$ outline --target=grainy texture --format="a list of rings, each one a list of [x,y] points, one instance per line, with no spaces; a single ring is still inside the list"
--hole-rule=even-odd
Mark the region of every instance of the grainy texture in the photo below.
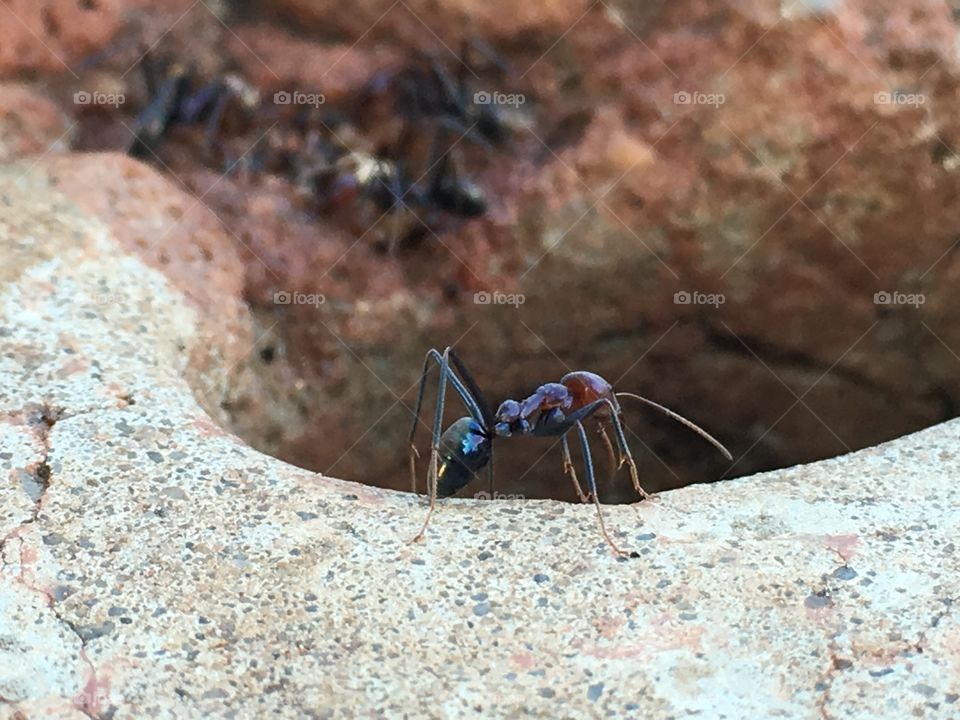
[[[960,625],[954,610],[960,570],[953,542],[960,527],[958,421],[848,456],[735,481],[666,493],[657,503],[606,508],[609,527],[640,559],[616,561],[597,534],[592,508],[553,502],[443,502],[424,544],[410,545],[424,509],[413,497],[311,474],[255,451],[217,425],[197,404],[192,385],[223,383],[223,367],[191,368],[200,346],[222,351],[233,340],[204,321],[210,310],[118,242],[104,223],[90,218],[50,187],[47,173],[15,166],[0,174],[0,495],[0,716],[99,717],[320,717],[401,716],[585,716],[658,717],[698,712],[731,717],[946,717],[954,714],[960,687]]]

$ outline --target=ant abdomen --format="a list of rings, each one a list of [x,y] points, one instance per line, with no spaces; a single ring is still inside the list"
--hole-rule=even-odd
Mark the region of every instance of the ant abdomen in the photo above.
[[[479,423],[471,417],[463,417],[452,424],[442,435],[439,442],[441,464],[438,471],[437,482],[437,496],[442,497],[449,497],[467,485],[476,473],[488,464],[490,457],[490,440]]]

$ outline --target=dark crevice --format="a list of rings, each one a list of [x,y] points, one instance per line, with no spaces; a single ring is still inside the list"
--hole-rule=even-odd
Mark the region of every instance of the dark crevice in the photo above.
[[[696,318],[691,321],[682,321],[676,326],[693,325],[702,332],[707,343],[717,351],[743,357],[755,362],[761,361],[772,368],[834,375],[847,381],[859,388],[878,394],[890,403],[897,403],[903,400],[895,391],[871,379],[867,376],[851,368],[825,363],[814,356],[799,350],[781,348],[769,341],[716,328],[703,318]],[[598,349],[597,357],[604,355],[599,349],[606,343],[622,343],[626,337],[657,335],[647,326],[642,328],[612,330],[595,336],[591,344]]]
[[[22,413],[26,418],[26,423],[35,433],[42,446],[41,456],[34,466],[32,474],[38,491],[33,499],[34,505],[31,515],[0,539],[0,560],[6,564],[3,559],[6,546],[10,540],[18,537],[23,528],[36,522],[51,481],[50,452],[50,433],[55,424],[63,415],[63,410],[45,403],[38,408],[32,408]]]
[[[941,413],[941,421],[946,421],[954,418],[960,415],[960,407],[946,388],[938,386],[932,389],[930,395],[933,400],[942,408]]]
[[[718,350],[751,359],[756,362],[758,357],[762,362],[772,367],[777,366],[824,375],[829,374],[845,380],[855,387],[875,393],[894,405],[902,400],[895,391],[871,379],[867,376],[849,367],[828,364],[811,355],[795,349],[786,349],[778,347],[768,341],[745,335],[735,335],[715,328],[705,323],[700,324],[709,343]]]
[[[34,507],[31,515],[3,537],[0,541],[0,564],[9,565],[4,558],[5,546],[13,539],[19,539],[21,556],[18,562],[22,573],[23,561],[22,555],[25,542],[20,536],[24,528],[38,522],[39,515],[48,490],[52,484],[51,451],[51,431],[57,423],[68,416],[63,408],[43,402],[39,407],[30,407],[19,414],[34,432],[42,447],[41,456],[35,464],[33,474],[40,489],[38,496],[34,501]],[[86,641],[74,623],[63,616],[57,609],[54,597],[47,591],[29,585],[21,575],[21,580],[27,588],[42,595],[49,609],[56,619],[66,627],[77,637],[80,644],[80,657],[87,666],[95,684],[97,675],[95,666],[86,654]],[[92,720],[98,720],[98,716],[91,712],[88,704],[97,700],[84,697],[84,703],[74,703],[74,708]]]

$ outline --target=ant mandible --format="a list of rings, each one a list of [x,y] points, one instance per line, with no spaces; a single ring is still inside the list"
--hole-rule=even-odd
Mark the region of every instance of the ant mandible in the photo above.
[[[436,498],[451,496],[464,487],[482,468],[487,467],[491,495],[493,491],[493,440],[517,435],[560,438],[565,470],[569,475],[582,502],[594,502],[601,535],[617,555],[625,555],[609,535],[606,529],[597,490],[591,451],[583,422],[592,416],[600,422],[600,430],[612,455],[612,447],[603,427],[608,423],[613,426],[620,455],[619,467],[625,463],[629,465],[634,487],[645,500],[651,497],[640,485],[635,463],[626,440],[619,397],[634,398],[658,410],[692,430],[712,444],[728,459],[733,458],[722,444],[698,426],[662,405],[632,393],[616,393],[610,383],[592,372],[577,371],[566,374],[559,383],[547,383],[523,401],[505,400],[494,415],[473,378],[453,349],[448,346],[442,354],[435,349],[428,350],[423,364],[414,416],[409,437],[412,492],[416,492],[416,459],[419,455],[414,442],[431,361],[440,365],[440,375],[432,433],[430,465],[428,469],[427,490],[430,496],[429,510],[415,541],[423,538],[436,504]],[[455,421],[443,432],[442,425],[446,387],[449,381],[471,414]],[[567,434],[574,429],[580,440],[589,492],[583,493],[571,460]]]

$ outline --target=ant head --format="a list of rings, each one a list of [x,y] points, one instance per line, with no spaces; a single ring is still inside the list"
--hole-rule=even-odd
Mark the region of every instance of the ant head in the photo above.
[[[496,412],[495,417],[494,434],[499,437],[510,437],[513,432],[517,430],[524,431],[530,426],[522,416],[522,407],[520,403],[511,399],[502,402]]]
[[[521,408],[520,403],[511,399],[509,399],[502,402],[495,414],[496,420],[499,422],[511,423],[519,419],[521,415]]]

